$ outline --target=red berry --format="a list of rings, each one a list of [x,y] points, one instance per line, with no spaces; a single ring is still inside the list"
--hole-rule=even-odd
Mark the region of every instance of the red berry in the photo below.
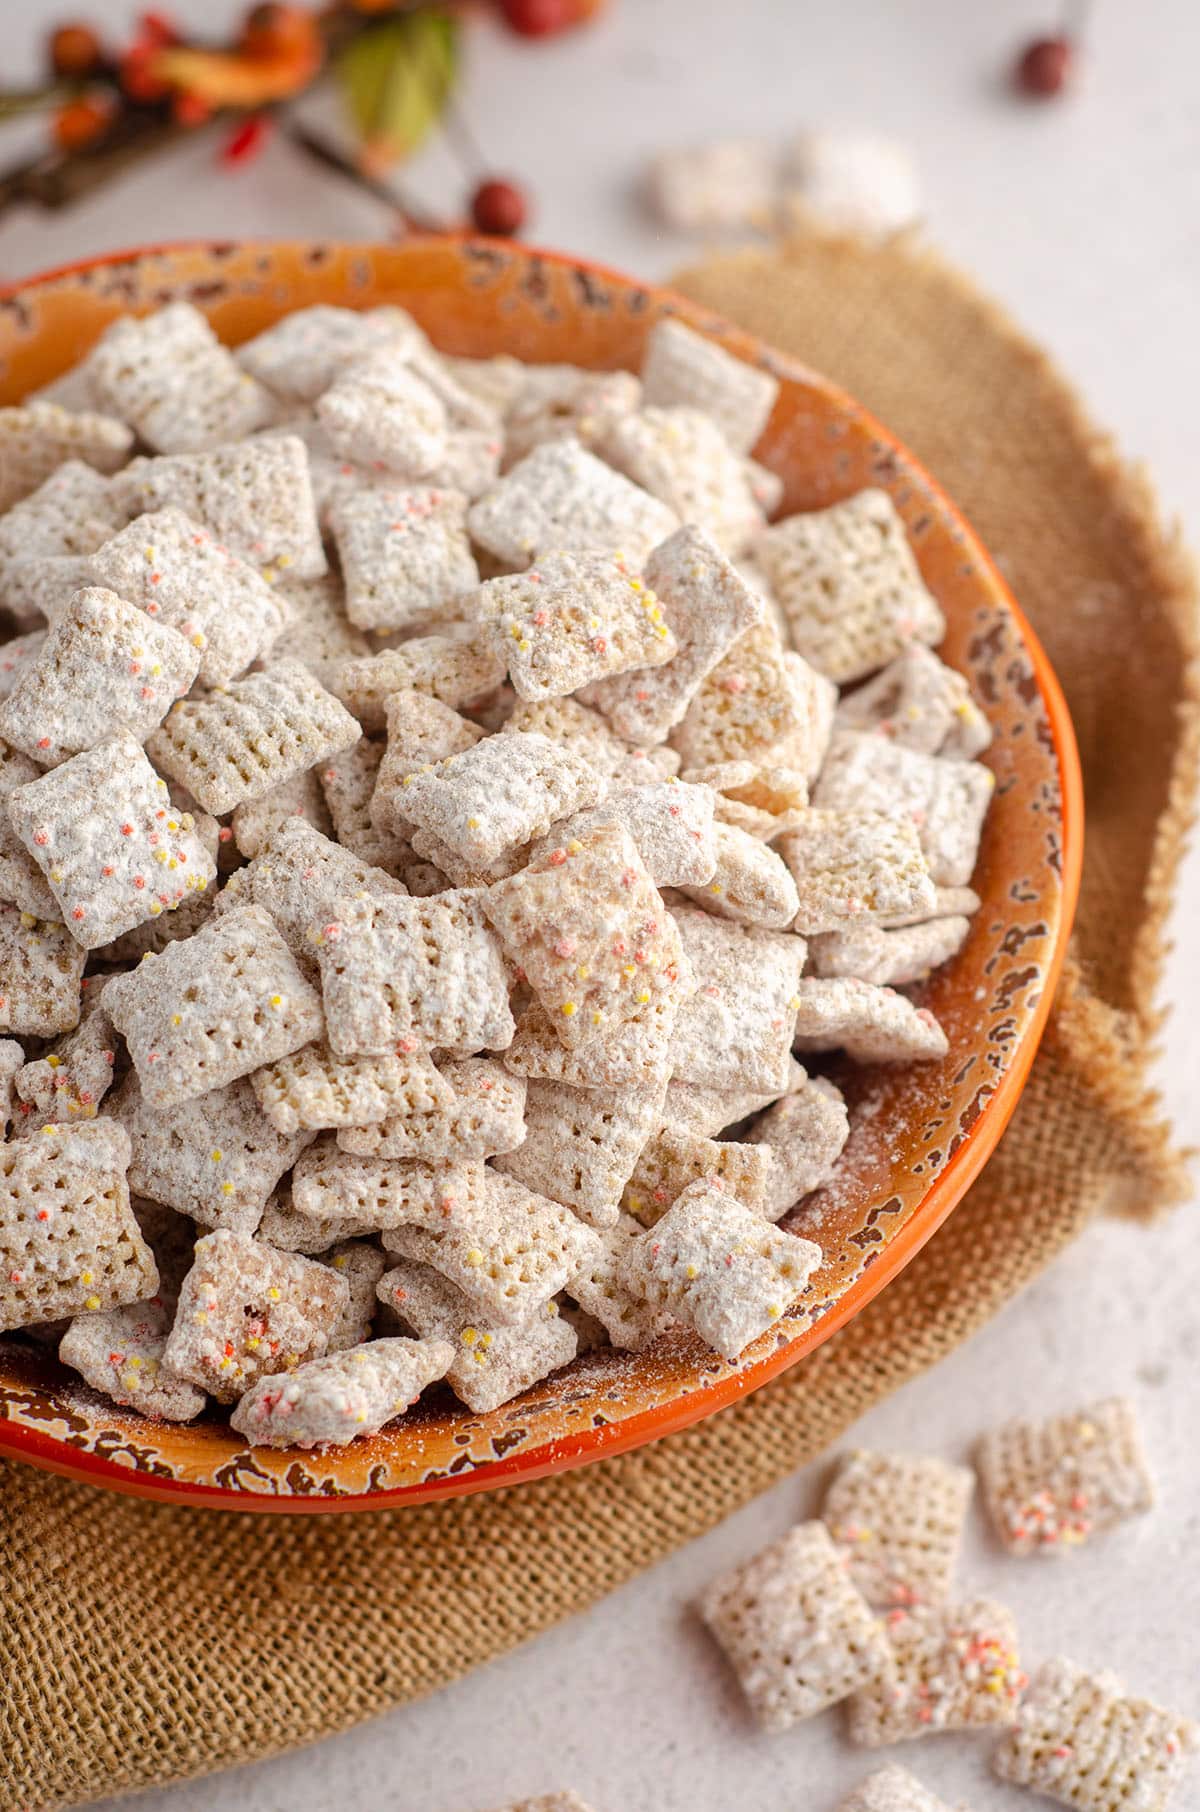
[[[53,121],[53,132],[56,144],[64,151],[70,152],[82,149],[91,144],[103,135],[112,117],[112,108],[107,100],[81,98],[67,103],[57,111]]]
[[[120,85],[130,100],[140,104],[150,104],[163,99],[169,91],[169,85],[152,69],[158,52],[148,46],[135,45],[122,57],[119,68]]]
[[[523,190],[512,182],[496,179],[491,179],[481,183],[472,196],[471,211],[474,223],[480,232],[492,236],[508,237],[517,234],[525,223],[527,216],[527,203]]]
[[[1074,58],[1074,46],[1066,37],[1048,37],[1032,41],[1020,55],[1014,70],[1014,79],[1017,87],[1026,94],[1044,98],[1059,94],[1067,84],[1073,72]]]
[[[97,67],[102,55],[102,46],[96,33],[89,25],[76,23],[59,27],[51,33],[48,47],[51,66],[56,75],[75,78],[89,74]]]
[[[509,27],[518,34],[530,37],[550,36],[565,30],[578,22],[581,10],[574,0],[500,0],[500,9]]]

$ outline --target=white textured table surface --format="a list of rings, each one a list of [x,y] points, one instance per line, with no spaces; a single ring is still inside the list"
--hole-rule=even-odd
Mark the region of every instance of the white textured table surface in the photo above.
[[[647,153],[721,132],[786,131],[804,123],[869,125],[907,139],[922,163],[931,234],[1051,348],[1128,453],[1148,460],[1168,508],[1194,519],[1200,491],[1194,400],[1200,368],[1195,325],[1200,292],[1200,115],[1194,103],[1200,12],[1189,0],[1101,0],[1087,85],[1071,103],[1034,110],[1008,101],[996,77],[1014,41],[1052,20],[1053,5],[962,6],[961,0],[845,0],[838,8],[802,7],[793,0],[624,0],[597,27],[547,46],[528,46],[484,26],[472,32],[463,106],[494,167],[527,180],[537,197],[536,238],[659,277],[692,252],[641,217],[632,196]],[[453,1812],[571,1783],[601,1812],[729,1812],[738,1803],[823,1812],[869,1768],[825,1718],[776,1738],[756,1737],[688,1605],[703,1584],[815,1507],[825,1467],[815,1465],[581,1617],[431,1699],[304,1753],[122,1804],[159,1812]],[[1163,1493],[1157,1514],[1057,1567],[1003,1560],[973,1525],[962,1576],[1013,1604],[1029,1658],[1059,1651],[1121,1671],[1134,1686],[1199,1715],[1200,1469],[1195,1380],[1200,1351],[1200,1281],[1192,1216],[1186,1210],[1152,1236],[1125,1226],[1097,1227],[967,1347],[863,1419],[854,1440],[963,1456],[978,1429],[1011,1413],[1121,1389],[1135,1395]],[[204,138],[64,217],[10,215],[0,226],[0,276],[10,277],[92,251],[190,234],[375,234],[380,212],[275,145],[256,165],[218,178]],[[1192,856],[1178,907],[1161,1086],[1183,1137],[1200,1144],[1200,861]],[[951,1737],[912,1748],[900,1758],[946,1798],[981,1812],[1012,1812],[1031,1801],[989,1779],[982,1745]],[[11,81],[35,74],[39,24],[70,9],[56,3],[0,6],[0,68]],[[437,145],[408,170],[413,196],[448,209],[462,180]],[[217,28],[244,9],[228,0],[175,0],[174,14]],[[119,0],[93,0],[79,11],[123,25],[134,10]],[[1180,1798],[1181,1812],[1200,1805],[1200,1769]]]

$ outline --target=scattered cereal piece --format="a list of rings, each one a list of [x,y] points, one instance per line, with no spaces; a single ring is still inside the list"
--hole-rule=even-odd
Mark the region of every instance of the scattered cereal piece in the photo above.
[[[673,914],[684,952],[698,981],[697,989],[679,1008],[671,1046],[674,1077],[707,1088],[782,1093],[789,1087],[791,1046],[806,946],[800,937],[735,924],[691,907],[679,907]]]
[[[779,382],[773,376],[728,353],[718,342],[703,336],[677,319],[665,318],[656,323],[648,336],[642,367],[643,398],[646,405],[670,408],[681,406],[701,410],[716,422],[733,452],[748,454],[761,436],[780,390]]]
[[[298,662],[286,660],[232,682],[228,687],[177,703],[146,746],[159,767],[186,786],[204,808],[220,816],[243,801],[258,799],[279,784],[356,742],[361,731],[349,712]]]
[[[692,407],[648,407],[619,417],[612,423],[600,447],[605,459],[648,493],[664,502],[681,521],[698,526],[726,553],[737,558],[765,526],[743,458],[731,450],[719,426],[707,415]]]
[[[868,1682],[887,1662],[887,1643],[871,1612],[844,1573],[828,1533],[820,1522],[801,1523],[753,1558],[709,1587],[700,1604],[701,1615],[727,1656],[758,1725],[768,1731],[782,1731],[844,1699]]]
[[[908,1772],[894,1763],[873,1773],[839,1805],[836,1812],[952,1812],[951,1808],[926,1789]]]
[[[769,1157],[763,1207],[767,1220],[778,1221],[802,1198],[829,1180],[848,1138],[849,1122],[844,1098],[834,1084],[822,1077],[807,1080],[767,1108],[746,1136]]]
[[[324,1043],[314,1043],[254,1072],[250,1079],[260,1108],[272,1127],[282,1134],[341,1127],[364,1128],[395,1118],[431,1114],[453,1101],[454,1094],[425,1053],[397,1049],[368,1057],[339,1057]]]
[[[501,1406],[575,1357],[577,1341],[573,1328],[551,1300],[539,1306],[526,1321],[513,1325],[483,1323],[465,1294],[428,1265],[405,1260],[386,1272],[378,1284],[378,1296],[409,1328],[426,1339],[446,1340],[456,1351],[445,1380],[475,1414],[484,1414]]]
[[[159,1281],[154,1259],[131,1212],[125,1176],[129,1155],[129,1139],[115,1122],[102,1118],[72,1127],[48,1123],[36,1136],[0,1145],[0,1331],[81,1312],[113,1308],[153,1296]]]
[[[171,1370],[224,1403],[234,1402],[262,1378],[292,1371],[305,1360],[324,1354],[330,1334],[349,1305],[349,1287],[332,1268],[291,1253],[280,1252],[244,1234],[221,1229],[197,1239],[192,1266],[182,1284],[174,1323],[162,1359]]]
[[[622,1206],[645,1227],[654,1226],[671,1207],[684,1190],[700,1180],[715,1184],[745,1207],[762,1213],[769,1170],[768,1153],[759,1145],[713,1140],[667,1123],[645,1145],[625,1188]]]
[[[128,1044],[145,1100],[162,1110],[231,1082],[302,1047],[322,1034],[320,998],[307,982],[269,916],[258,906],[245,906],[207,924],[191,938],[144,959],[135,971],[113,976],[105,986],[104,1006]]]
[[[744,924],[779,930],[792,925],[800,905],[795,882],[781,857],[755,836],[722,821],[713,826],[713,843],[716,859],[711,877],[705,885],[682,885],[681,891],[712,914]]]
[[[1091,1674],[1068,1660],[1058,1657],[1040,1666],[1021,1702],[1014,1727],[992,1752],[992,1766],[999,1779],[1022,1786],[1083,1812],[1165,1812],[1200,1742],[1197,1724],[1149,1701],[1131,1696],[1112,1673]]]
[[[74,1029],[80,1018],[80,989],[87,953],[59,921],[39,919],[8,902],[0,902],[0,1033],[49,1037]]]
[[[797,1052],[842,1049],[857,1063],[939,1060],[949,1049],[945,1033],[929,1008],[919,1008],[905,995],[851,978],[824,980],[806,978],[798,985],[794,1043]]]
[[[331,513],[346,589],[345,608],[351,623],[370,630],[403,630],[456,615],[457,604],[478,585],[479,575],[466,530],[467,497],[456,490],[429,488],[359,490],[339,501]]]
[[[545,832],[557,819],[596,802],[604,791],[604,781],[580,757],[535,733],[496,736],[483,740],[429,768],[407,775],[398,807],[415,826],[429,832],[470,863],[487,864]]]
[[[271,419],[276,407],[268,392],[239,366],[232,353],[221,345],[204,316],[186,301],[173,302],[141,319],[125,316],[112,323],[88,357],[89,380],[105,407],[136,431],[142,442],[161,453],[190,453],[214,448],[252,433]]]
[[[392,1158],[458,1161],[489,1158],[514,1150],[525,1138],[526,1087],[523,1077],[510,1075],[500,1063],[485,1057],[442,1062],[438,1074],[443,1091],[426,1104],[414,1102],[399,1111],[393,1106],[386,1117],[371,1124],[364,1119],[338,1133],[338,1144],[346,1152]],[[361,1061],[376,1065],[381,1059],[372,1058]]]
[[[468,523],[472,537],[498,558],[515,567],[527,566],[551,552],[606,552],[626,559],[636,571],[654,547],[679,525],[674,511],[595,457],[571,437],[537,446],[470,507]]]
[[[924,585],[901,519],[887,493],[870,488],[824,510],[796,514],[765,530],[755,550],[789,621],[794,647],[819,670],[841,685],[884,667],[913,639],[937,644],[945,634],[945,622],[937,603]]]
[[[691,1326],[705,1343],[733,1362],[798,1300],[822,1253],[815,1243],[780,1232],[707,1179],[685,1188],[661,1220],[628,1247],[619,1272],[620,1280],[633,1294]]]
[[[898,141],[877,134],[808,129],[795,136],[783,168],[781,202],[785,225],[797,226],[869,241],[888,238],[914,222],[922,211],[917,172],[910,152]]]
[[[122,422],[104,414],[69,412],[53,402],[31,401],[19,406],[0,408],[0,511],[6,511],[30,495],[69,460],[76,459],[107,475],[115,471],[127,460],[134,438]]]
[[[656,154],[650,171],[649,192],[656,212],[668,227],[688,233],[769,225],[775,208],[777,152],[771,144],[757,140],[727,139],[701,146],[671,148]]]
[[[795,827],[780,838],[779,851],[797,883],[800,905],[795,921],[796,929],[808,935],[858,926],[865,920],[932,910],[935,893],[916,827],[906,817],[891,817],[880,811],[860,811],[847,807],[840,810],[810,809]]]
[[[480,616],[506,662],[511,681],[520,699],[530,702],[562,697],[582,686],[628,670],[659,667],[676,653],[677,643],[653,590],[632,574],[622,558],[590,552],[549,553],[524,572],[487,581],[478,593]]]
[[[84,949],[102,946],[146,919],[173,910],[194,892],[203,892],[215,877],[215,863],[196,832],[190,813],[176,813],[165,783],[158,778],[136,740],[126,733],[79,754],[9,793],[8,807],[14,829],[44,873],[70,933]]]
[[[129,517],[173,507],[202,523],[234,553],[262,570],[287,571],[290,577],[309,578],[324,574],[326,566],[304,444],[295,434],[260,438],[196,453],[171,454],[133,462],[111,481],[111,500]]]
[[[354,1348],[370,1338],[377,1304],[377,1287],[388,1266],[388,1261],[377,1247],[362,1240],[348,1239],[333,1247],[322,1260],[347,1282],[350,1304],[330,1333],[327,1352],[331,1354]]]
[[[160,722],[177,699],[188,691],[199,669],[200,651],[175,630],[152,620],[111,591],[90,586],[77,592],[53,624],[43,647],[0,707],[0,737],[46,767],[52,767],[124,730],[141,743]]]
[[[387,1052],[403,1041],[462,1054],[507,1047],[515,1030],[508,1003],[508,981],[499,945],[485,920],[478,894],[456,889],[429,899],[374,896],[338,899],[313,927],[331,1048],[341,1056]]]
[[[297,402],[313,402],[335,382],[343,370],[354,361],[380,351],[388,351],[398,360],[408,356],[425,341],[415,322],[399,308],[391,307],[361,311],[321,304],[294,311],[237,348],[235,356],[240,366],[280,397]]]
[[[1132,1405],[1124,1398],[1110,1398],[1074,1412],[1039,1422],[1014,1421],[986,1435],[980,1444],[977,1462],[985,1504],[1000,1541],[1015,1555],[1060,1555],[1132,1516],[1151,1510],[1155,1495]]]
[[[909,817],[916,826],[933,881],[942,886],[966,886],[975,867],[983,824],[996,785],[992,771],[978,763],[925,755],[870,734],[839,731],[834,736],[814,794],[815,805],[840,811],[861,807]]]
[[[858,1689],[849,1706],[848,1733],[853,1742],[872,1747],[946,1731],[1012,1724],[1025,1677],[1020,1668],[1015,1624],[1006,1607],[981,1597],[954,1605],[914,1604],[893,1609],[886,1618],[888,1660],[871,1681]]]
[[[488,638],[467,640],[452,634],[434,634],[412,638],[401,645],[362,659],[346,660],[339,669],[332,688],[368,732],[384,729],[388,697],[405,688],[429,694],[456,710],[470,706],[490,694],[504,679],[506,667]]]
[[[851,1581],[871,1605],[882,1611],[944,1601],[950,1592],[974,1481],[970,1471],[932,1457],[856,1450],[844,1458],[826,1494],[821,1516],[845,1559]]]
[[[872,679],[843,698],[836,713],[839,727],[875,733],[927,754],[966,759],[980,755],[992,741],[991,725],[973,698],[968,682],[920,642],[911,642]]]
[[[250,562],[227,550],[208,529],[176,508],[169,508],[141,515],[106,542],[87,560],[92,583],[107,587],[155,622],[178,632],[199,652],[199,676],[208,687],[224,686],[269,650],[285,622],[284,594],[273,589]]]
[[[543,1195],[568,1206],[595,1227],[616,1225],[623,1190],[633,1172],[639,1154],[661,1122],[666,1076],[637,1088],[614,1090],[568,1088],[560,1083],[536,1080],[528,1083],[525,1108],[525,1137],[517,1149],[495,1159],[495,1168]]]
[[[151,1300],[94,1313],[76,1314],[58,1347],[59,1360],[81,1374],[87,1383],[119,1405],[138,1409],[145,1416],[172,1422],[186,1422],[195,1418],[205,1406],[205,1393],[175,1375],[161,1361],[173,1315],[161,1302]]]

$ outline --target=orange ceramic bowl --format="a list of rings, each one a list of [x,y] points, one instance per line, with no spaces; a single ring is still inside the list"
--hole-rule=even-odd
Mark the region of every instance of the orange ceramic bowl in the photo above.
[[[885,429],[836,386],[685,300],[575,260],[493,242],[439,239],[392,246],[253,244],[170,247],[99,260],[32,280],[0,296],[0,402],[12,403],[80,358],[114,316],[186,296],[204,310],[222,337],[235,344],[308,303],[403,304],[445,352],[637,369],[650,326],[673,313],[779,378],[782,392],[756,455],[785,480],[785,512],[827,505],[868,485],[886,487],[904,518],[924,576],[949,621],[943,656],[968,676],[995,730],[988,761],[998,778],[974,883],[983,900],[964,950],[923,985],[922,997],[948,1030],[950,1054],[940,1063],[839,1072],[849,1100],[853,1132],[834,1181],[792,1213],[787,1225],[815,1233],[825,1258],[797,1308],[731,1366],[680,1329],[640,1356],[596,1351],[490,1415],[473,1416],[446,1391],[433,1390],[404,1421],[342,1450],[316,1454],[247,1449],[217,1412],[187,1426],[157,1424],[109,1404],[48,1356],[15,1339],[0,1342],[0,1451],[112,1489],[200,1505],[273,1511],[388,1507],[512,1483],[637,1446],[710,1414],[802,1358],[881,1290],[952,1210],[992,1152],[1012,1113],[1044,1026],[1076,902],[1082,843],[1081,779],[1068,713],[1051,668],[984,549],[936,483]]]

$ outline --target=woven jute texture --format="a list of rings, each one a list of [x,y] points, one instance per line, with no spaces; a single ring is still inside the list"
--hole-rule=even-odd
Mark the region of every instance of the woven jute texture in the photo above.
[[[836,1439],[872,1404],[938,1360],[981,1325],[1101,1212],[1151,1215],[1184,1193],[1184,1174],[1146,1085],[1166,910],[1193,797],[1198,739],[1193,578],[1142,480],[1123,466],[1043,356],[967,283],[913,244],[874,249],[809,242],[713,262],[683,277],[685,291],[838,379],[902,435],[962,505],[1000,561],[1063,678],[1081,742],[1089,806],[1088,852],[1075,947],[1032,1078],[998,1152],[968,1197],[908,1269],[845,1329],[794,1370],[738,1405],[656,1446],[540,1483],[443,1505],[355,1518],[243,1517],[145,1505],[14,1466],[0,1466],[0,1809],[38,1812],[227,1766],[312,1740],[433,1689],[578,1610],[720,1520]]]

